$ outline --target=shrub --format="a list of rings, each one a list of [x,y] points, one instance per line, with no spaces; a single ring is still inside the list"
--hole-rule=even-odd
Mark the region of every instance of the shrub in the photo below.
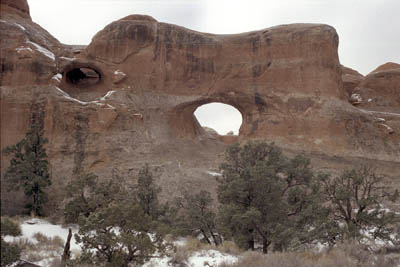
[[[16,261],[20,258],[21,250],[18,246],[19,245],[10,244],[4,241],[2,237],[1,240],[1,266],[5,266]]]

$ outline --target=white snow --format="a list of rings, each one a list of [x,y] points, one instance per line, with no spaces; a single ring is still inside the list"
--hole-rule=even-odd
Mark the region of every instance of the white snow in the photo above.
[[[18,237],[6,236],[5,240],[9,242],[14,240],[23,239],[27,239],[33,243],[37,243],[37,240],[33,237],[35,233],[41,233],[49,238],[57,236],[61,237],[64,241],[67,239],[68,233],[68,229],[61,226],[52,224],[47,221],[35,218],[31,219],[25,221],[21,224],[22,236]],[[71,250],[80,250],[80,247],[76,243],[74,237],[72,237],[70,245],[71,245]],[[71,227],[73,234],[79,232],[76,226]]]
[[[24,28],[26,27],[24,27],[21,25],[17,23],[14,23],[14,25],[21,29],[23,31],[27,30]]]
[[[73,61],[77,58],[70,58],[62,56],[62,57],[59,58],[62,59],[70,61]]]
[[[55,87],[58,93],[62,96],[68,100],[78,103],[82,105],[95,104],[101,106],[105,105],[104,104],[97,102],[99,101],[95,101],[87,102],[81,101],[72,97],[64,91],[57,87]],[[114,108],[115,107],[109,106],[112,108]]]
[[[116,75],[121,75],[125,76],[127,75],[123,72],[119,70],[115,70],[114,73]]]
[[[104,96],[100,98],[100,101],[104,101],[114,93],[117,91],[112,90],[110,91],[108,91]]]
[[[0,20],[0,22],[10,25],[13,25],[17,27],[23,31],[24,31],[26,30],[24,26],[23,28],[23,26],[19,24],[14,22],[12,23],[4,20]]]
[[[215,177],[216,176],[222,176],[222,174],[217,172],[211,171],[206,171],[206,173],[210,175]]]
[[[33,51],[30,47],[26,47],[22,46],[15,49],[18,53],[19,53],[26,50],[26,51],[33,52]]]
[[[209,266],[217,266],[224,262],[232,264],[236,262],[238,258],[232,255],[222,253],[216,250],[206,250],[202,251],[196,252],[188,259],[188,265],[192,267],[201,267],[206,266],[207,262]]]
[[[386,124],[382,124],[384,123],[380,124],[385,127],[387,130],[392,131],[394,130],[389,126]]]
[[[185,263],[190,267],[218,266],[223,263],[233,264],[238,261],[238,257],[228,254],[222,253],[216,250],[211,249],[209,250],[204,250],[193,253],[188,259]],[[169,262],[171,259],[171,257],[164,257],[160,258],[153,258],[142,266],[147,267],[154,266],[161,267],[166,267],[173,266]]]
[[[55,75],[51,78],[53,79],[59,82],[60,82],[62,78],[62,74],[59,73]]]
[[[374,114],[386,115],[391,116],[400,116],[400,113],[383,112],[379,111],[373,111],[362,109],[358,109],[361,111],[365,113]]]
[[[33,45],[37,51],[41,53],[45,56],[53,60],[54,62],[55,60],[55,56],[52,52],[33,42],[29,41],[27,41],[27,43]]]
[[[68,235],[68,226],[67,228],[60,225],[55,225],[45,220],[35,218],[26,220],[21,224],[22,236],[20,237],[5,236],[5,240],[9,242],[14,241],[18,241],[18,239],[26,239],[33,243],[38,243],[34,236],[35,233],[41,233],[49,238],[53,238],[57,236],[61,237],[65,241]],[[212,249],[194,252],[186,262],[189,267],[201,267],[206,266],[207,262],[211,266],[218,266],[224,262],[232,264],[238,260],[238,257]],[[166,256],[161,258],[155,257],[148,262],[142,266],[148,267],[152,266],[163,267],[171,266],[170,262],[171,257]],[[50,266],[51,263],[55,256],[53,252],[41,251],[40,254],[46,257],[39,262],[34,262],[42,266]],[[76,243],[73,234],[71,241],[71,251],[73,254],[77,253],[81,250],[79,245]],[[185,244],[186,240],[184,239],[179,239],[173,243],[178,246]],[[78,225],[69,226],[74,234],[78,232]]]
[[[170,266],[169,261],[172,259],[169,257],[165,257],[161,258],[153,258],[149,260],[149,261],[142,265],[144,267],[170,267],[171,265]]]

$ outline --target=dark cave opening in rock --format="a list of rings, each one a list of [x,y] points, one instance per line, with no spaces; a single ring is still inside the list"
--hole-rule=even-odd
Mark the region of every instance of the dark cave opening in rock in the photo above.
[[[71,70],[66,73],[66,78],[68,82],[74,84],[74,85],[87,86],[93,85],[98,83],[101,79],[101,74],[97,71],[93,69],[85,67],[81,67],[83,68],[75,68]]]
[[[202,127],[207,131],[213,132],[214,129],[219,135],[231,135],[235,136],[239,135],[239,130],[242,124],[243,119],[242,114],[239,110],[234,107],[230,105],[217,102],[214,102],[206,104],[200,106],[195,110],[194,114]]]

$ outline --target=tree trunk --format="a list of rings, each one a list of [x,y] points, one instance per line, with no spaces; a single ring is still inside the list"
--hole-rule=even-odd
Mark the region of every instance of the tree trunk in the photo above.
[[[216,235],[211,231],[210,231],[212,238],[216,247],[217,246],[221,243],[219,243]]]
[[[64,249],[64,250],[61,261],[60,267],[65,267],[67,261],[70,257],[71,252],[70,251],[70,243],[72,236],[72,232],[71,228],[69,228],[69,232],[66,243]]]
[[[247,230],[249,231],[248,247],[248,249],[252,250],[253,252],[255,249],[255,243],[253,234],[254,230],[252,229]]]
[[[212,244],[210,240],[207,236],[204,230],[202,228],[201,230],[202,235],[203,233],[204,238],[207,242],[207,243],[211,245]]]
[[[269,253],[268,252],[268,248],[270,244],[267,239],[263,239],[263,245],[262,252],[265,254]]]

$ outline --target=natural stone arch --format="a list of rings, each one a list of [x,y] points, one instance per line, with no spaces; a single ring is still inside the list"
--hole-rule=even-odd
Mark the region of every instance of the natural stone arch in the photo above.
[[[249,118],[251,119],[252,110],[253,106],[251,98],[241,95],[242,96],[234,95],[221,95],[217,96],[210,96],[191,101],[178,105],[174,108],[172,110],[169,115],[169,121],[175,135],[179,137],[184,137],[193,138],[197,136],[207,136],[205,131],[198,121],[194,113],[198,107],[215,102],[230,105],[239,111],[242,116],[242,123],[239,130],[240,136],[237,138],[240,138],[247,135],[247,130],[249,127]]]
[[[197,119],[204,129],[209,132],[213,134],[220,135],[228,135],[237,136],[240,134],[239,130],[243,120],[242,114],[234,107],[230,105],[218,102],[212,102],[200,106],[196,109],[194,113]]]

